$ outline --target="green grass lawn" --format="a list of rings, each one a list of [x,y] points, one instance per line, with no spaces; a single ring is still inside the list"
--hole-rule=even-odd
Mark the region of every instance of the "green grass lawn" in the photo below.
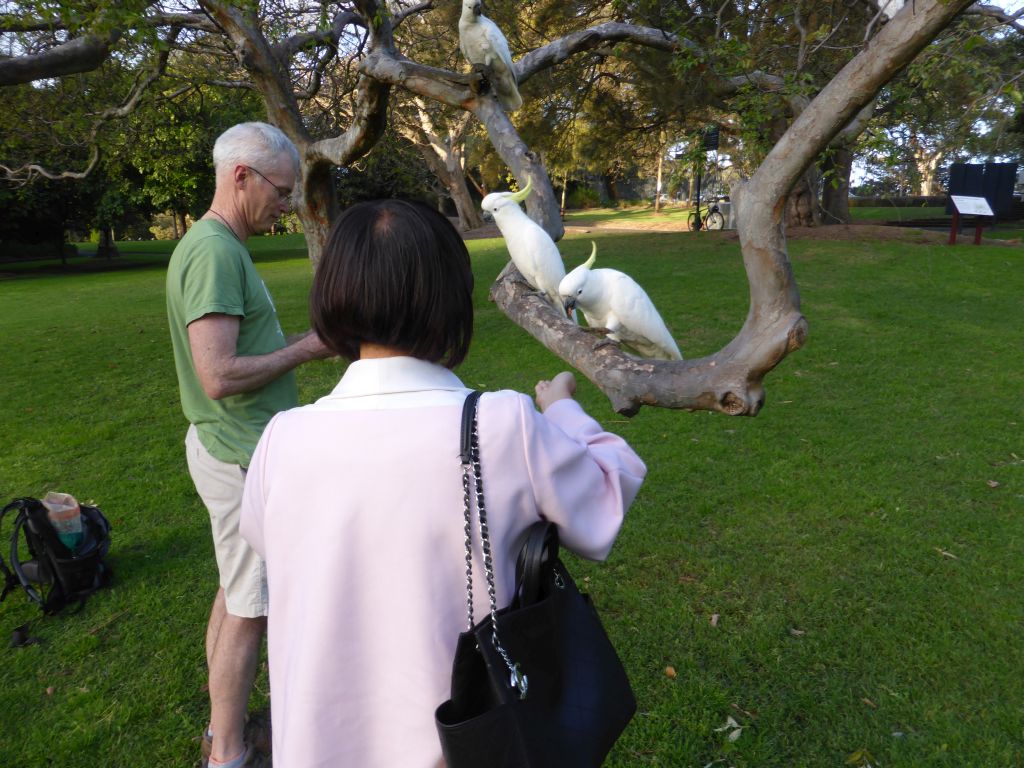
[[[902,221],[918,219],[944,218],[948,220],[950,218],[945,212],[945,208],[941,206],[928,206],[906,207],[887,206],[867,207],[850,206],[851,219],[855,222],[884,223],[891,221]]]
[[[633,420],[618,416],[590,383],[581,384],[580,400],[607,427],[625,436],[648,463],[649,475],[607,563],[569,562],[579,582],[592,593],[634,683],[640,710],[607,762],[612,766],[777,768],[865,765],[999,768],[1024,765],[1024,437],[1024,338],[1021,246],[984,248],[808,240],[791,243],[791,254],[810,328],[809,342],[769,376],[767,405],[756,419],[645,408]],[[207,711],[202,635],[216,577],[206,516],[188,478],[182,447],[184,436],[164,311],[164,256],[142,243],[123,246],[121,259],[142,265],[109,271],[37,269],[0,279],[1,497],[66,491],[102,507],[113,524],[114,588],[96,594],[79,614],[33,621],[38,646],[2,649],[0,767],[193,766]],[[582,262],[595,238],[605,265],[626,270],[645,285],[689,358],[714,352],[736,333],[747,311],[747,290],[738,244],[716,234],[596,234],[567,238],[561,246],[569,267]],[[565,367],[486,301],[487,288],[505,261],[502,241],[470,242],[478,283],[476,340],[459,374],[470,387],[523,389]],[[298,238],[258,238],[253,251],[288,332],[306,328],[306,297],[311,275]],[[329,390],[344,368],[327,360],[299,369],[300,398],[307,403]],[[19,592],[0,604],[0,638],[40,614]],[[309,588],[329,598],[332,588],[310,573]],[[265,704],[269,692],[262,676],[253,706]]]

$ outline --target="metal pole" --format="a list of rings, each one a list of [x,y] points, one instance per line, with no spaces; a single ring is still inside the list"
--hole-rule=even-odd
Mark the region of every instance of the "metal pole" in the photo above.
[[[695,227],[695,231],[700,231],[702,227],[701,214],[700,210],[701,206],[701,190],[702,172],[700,167],[698,167],[697,172],[696,210]]]

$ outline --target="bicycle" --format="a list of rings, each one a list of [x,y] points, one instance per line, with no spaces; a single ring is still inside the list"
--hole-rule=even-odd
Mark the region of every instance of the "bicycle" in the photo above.
[[[725,225],[725,216],[721,211],[717,201],[706,206],[702,206],[688,215],[687,220],[687,230],[694,231],[698,229],[697,221],[700,214],[700,228],[710,230],[722,230]]]

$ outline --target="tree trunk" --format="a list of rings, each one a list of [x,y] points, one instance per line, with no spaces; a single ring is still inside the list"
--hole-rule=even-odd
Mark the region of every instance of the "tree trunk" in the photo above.
[[[171,213],[175,223],[175,228],[176,232],[180,232],[180,236],[183,236],[187,232],[186,211],[175,211]],[[177,233],[175,237],[178,237]]]
[[[119,254],[113,240],[112,228],[108,225],[102,225],[99,230],[99,239],[97,247],[97,257],[101,257],[109,259]]]
[[[477,207],[469,191],[465,176],[460,170],[453,174],[449,192],[456,208],[460,227],[463,231],[469,231],[483,226],[483,220]]]
[[[822,211],[824,224],[848,224],[851,220],[849,206],[850,178],[852,168],[853,152],[845,147],[838,147],[826,156],[822,167],[824,179]]]
[[[454,203],[459,220],[459,226],[462,231],[468,231],[483,226],[483,220],[469,192],[462,160],[461,143],[464,131],[470,117],[470,113],[464,113],[464,117],[454,130],[449,127],[444,138],[434,124],[421,98],[414,99],[416,121],[398,122],[397,127],[400,133],[417,148],[430,170],[441,183]]]
[[[819,205],[816,184],[813,183],[809,173],[805,173],[800,179],[790,193],[786,205],[786,226],[791,227],[813,227],[820,223]]]
[[[315,272],[321,258],[331,224],[339,211],[339,207],[333,183],[332,165],[324,160],[312,161],[307,158],[303,158],[303,204],[297,207],[296,211],[302,224],[313,272]]]
[[[528,215],[545,230],[553,240],[558,241],[564,234],[558,202],[543,164],[535,153],[531,152],[519,136],[507,115],[493,97],[478,98],[472,110],[485,126],[492,144],[499,155],[512,172],[521,187],[526,186],[527,180],[532,179],[532,191],[526,202]]]

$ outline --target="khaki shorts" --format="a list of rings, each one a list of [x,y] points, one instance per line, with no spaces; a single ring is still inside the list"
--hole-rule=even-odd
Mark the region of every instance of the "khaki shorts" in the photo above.
[[[266,616],[268,612],[267,585],[265,564],[262,559],[239,535],[239,519],[246,471],[236,464],[225,463],[211,456],[201,443],[195,425],[190,425],[185,441],[188,466],[197,491],[209,513],[219,575],[219,582],[225,593],[227,612],[236,616],[250,618]]]

